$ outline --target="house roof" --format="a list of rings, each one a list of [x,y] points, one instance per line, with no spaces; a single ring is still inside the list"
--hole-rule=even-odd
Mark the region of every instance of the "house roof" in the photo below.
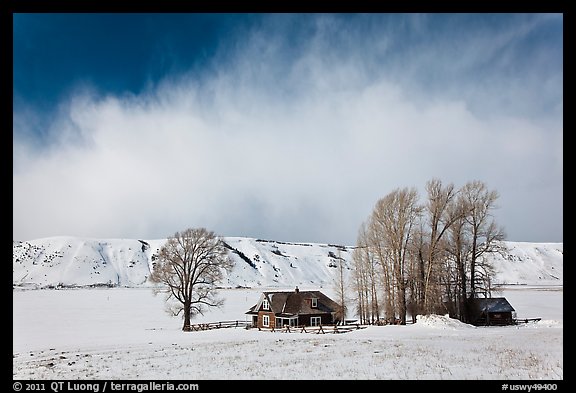
[[[511,312],[516,311],[510,304],[505,297],[500,297],[498,298],[480,298],[470,299],[470,303],[472,308],[476,311],[480,313],[484,312],[493,313],[507,312]]]
[[[285,291],[263,292],[258,303],[249,309],[248,314],[253,314],[257,313],[264,299],[268,300],[270,307],[270,311],[277,315],[283,315],[287,316],[308,314],[329,313],[335,312],[339,308],[338,304],[320,291],[300,291]],[[309,300],[313,298],[317,298],[317,307],[312,308]]]

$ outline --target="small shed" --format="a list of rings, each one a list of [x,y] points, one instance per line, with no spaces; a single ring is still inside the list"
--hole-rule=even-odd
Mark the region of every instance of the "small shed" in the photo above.
[[[516,314],[515,310],[507,300],[505,297],[498,297],[496,298],[479,298],[469,299],[470,323],[477,326],[497,326],[512,325],[516,324]]]

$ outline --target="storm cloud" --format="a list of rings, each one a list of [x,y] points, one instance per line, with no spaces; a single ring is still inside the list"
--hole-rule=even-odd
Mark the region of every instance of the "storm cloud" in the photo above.
[[[13,178],[13,240],[25,240],[60,235],[106,238],[163,238],[185,228],[203,226],[225,236],[243,236],[289,241],[354,244],[359,226],[367,218],[377,200],[396,188],[416,186],[424,197],[425,182],[433,178],[460,186],[471,180],[481,180],[500,193],[496,218],[512,241],[562,242],[563,112],[562,15],[450,16],[412,15],[277,15],[262,17],[257,24],[240,27],[234,36],[223,37],[218,49],[203,68],[164,74],[139,92],[108,92],[90,84],[78,83],[46,121],[38,121],[33,107],[14,111]]]

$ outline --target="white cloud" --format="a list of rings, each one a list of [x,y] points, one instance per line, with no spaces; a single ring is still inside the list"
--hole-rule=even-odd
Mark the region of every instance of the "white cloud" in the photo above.
[[[484,119],[475,98],[501,93],[499,85],[484,86],[482,80],[462,79],[466,91],[454,95],[460,81],[446,81],[446,94],[415,89],[406,80],[424,66],[408,66],[402,78],[396,78],[402,59],[389,61],[379,71],[375,66],[383,53],[387,53],[392,36],[364,36],[351,27],[342,53],[334,36],[343,22],[320,18],[318,33],[290,58],[286,58],[286,42],[276,36],[268,41],[266,31],[256,32],[228,63],[219,64],[218,71],[199,79],[197,75],[171,76],[139,96],[98,96],[85,91],[73,97],[51,126],[52,140],[47,150],[31,145],[27,139],[14,139],[14,239],[29,239],[55,235],[140,238],[161,238],[189,226],[205,226],[227,236],[251,236],[291,241],[354,242],[358,226],[367,216],[376,200],[397,187],[414,186],[422,188],[432,176],[460,185],[469,180],[482,179],[502,194],[504,217],[541,209],[543,218],[561,216],[562,207],[523,197],[518,191],[528,184],[536,194],[541,178],[554,178],[551,190],[561,189],[561,119],[548,118],[541,121],[515,113],[505,116],[506,107]],[[541,234],[525,232],[513,222],[503,222],[513,240],[561,241],[562,229],[550,223],[550,239]],[[433,46],[417,58],[437,67],[450,60],[444,57],[433,59]],[[471,59],[462,58],[451,67],[478,62],[474,50]],[[379,41],[378,53],[371,55],[370,37]],[[25,127],[27,121],[20,119],[15,128]],[[478,88],[478,96],[468,88]]]

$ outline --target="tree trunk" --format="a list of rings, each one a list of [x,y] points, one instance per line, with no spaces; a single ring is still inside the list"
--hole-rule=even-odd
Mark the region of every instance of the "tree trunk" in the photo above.
[[[461,294],[460,296],[462,304],[461,305],[461,321],[466,323],[469,322],[469,317],[468,313],[467,300],[468,296],[467,291],[467,279],[466,274],[464,270],[464,267],[462,266],[460,271],[461,285]]]
[[[185,331],[191,331],[191,325],[190,321],[191,321],[190,309],[190,305],[189,303],[184,305],[184,321],[182,330]]]

